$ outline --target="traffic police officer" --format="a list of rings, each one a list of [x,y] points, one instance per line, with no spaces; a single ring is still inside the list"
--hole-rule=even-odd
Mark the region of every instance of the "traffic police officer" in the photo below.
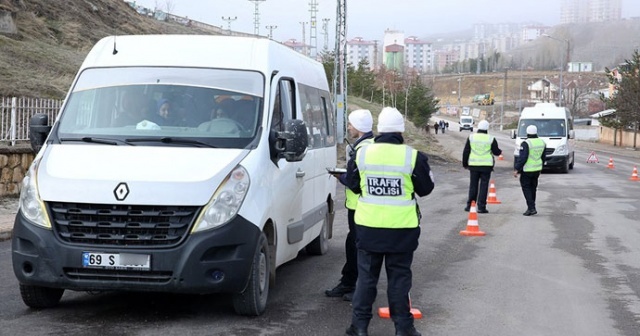
[[[353,294],[355,287],[358,273],[357,266],[357,259],[356,236],[354,216],[357,203],[358,195],[346,186],[345,191],[346,197],[345,206],[347,209],[349,230],[345,242],[346,261],[342,270],[342,276],[338,285],[332,289],[324,291],[328,297],[341,297],[347,301],[352,301]],[[373,120],[370,110],[360,109],[349,113],[347,129],[349,135],[353,138],[357,139],[354,144],[347,147],[347,171],[352,170],[356,167],[354,161],[356,151],[363,145],[373,143],[373,134],[372,130]],[[341,174],[331,174],[335,177],[344,185],[346,185],[346,173]]]
[[[537,127],[534,125],[529,125],[526,130],[527,134],[527,139],[521,143],[518,157],[514,164],[514,178],[520,174],[520,183],[527,205],[527,209],[522,215],[529,216],[537,214],[536,206],[535,202],[538,183],[538,179],[541,173],[546,157],[545,151],[546,145],[544,141],[537,136]]]
[[[425,154],[403,144],[404,118],[396,108],[386,107],[379,113],[377,129],[379,133],[373,144],[363,146],[356,152],[355,169],[347,174],[348,187],[360,194],[355,214],[358,254],[357,258],[358,270],[358,278],[353,301],[352,323],[346,331],[347,335],[368,336],[368,326],[372,316],[372,306],[377,296],[377,286],[383,261],[384,262],[388,283],[387,293],[391,317],[394,322],[397,335],[422,335],[415,329],[413,317],[410,311],[409,292],[412,285],[412,275],[411,266],[414,252],[418,246],[420,213],[415,196],[425,196],[431,193],[434,187],[433,177]]]
[[[470,180],[468,197],[465,209],[466,212],[470,210],[471,203],[475,201],[478,206],[477,213],[489,213],[486,208],[487,196],[491,174],[495,163],[493,155],[497,156],[502,153],[499,147],[496,139],[488,134],[489,122],[485,120],[479,121],[477,133],[471,134],[468,138],[463,151],[463,167],[469,170],[470,174]]]

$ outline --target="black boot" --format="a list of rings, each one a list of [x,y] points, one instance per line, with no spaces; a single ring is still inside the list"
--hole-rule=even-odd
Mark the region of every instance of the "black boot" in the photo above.
[[[358,328],[351,324],[349,328],[347,328],[346,333],[347,336],[368,336],[368,333],[366,329],[362,329]]]
[[[337,286],[332,289],[326,290],[325,292],[326,296],[331,297],[342,297],[344,294],[355,291],[355,286],[347,286],[340,282]]]

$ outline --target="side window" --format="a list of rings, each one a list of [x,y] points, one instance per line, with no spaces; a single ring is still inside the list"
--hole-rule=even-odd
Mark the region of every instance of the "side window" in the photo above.
[[[326,146],[331,146],[335,145],[336,126],[335,122],[335,118],[331,104],[330,100],[327,99],[326,94],[328,93],[323,93],[321,100],[321,110],[324,116],[326,124],[326,129],[327,135],[325,143]]]

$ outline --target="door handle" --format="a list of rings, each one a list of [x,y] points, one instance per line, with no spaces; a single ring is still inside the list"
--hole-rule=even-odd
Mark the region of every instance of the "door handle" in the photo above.
[[[300,169],[298,169],[297,173],[296,171],[296,176],[297,178],[301,178],[305,176],[306,174],[305,172]]]

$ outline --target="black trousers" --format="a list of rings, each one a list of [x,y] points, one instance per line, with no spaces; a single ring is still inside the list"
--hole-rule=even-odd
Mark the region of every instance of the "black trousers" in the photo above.
[[[522,172],[520,175],[520,184],[527,204],[528,210],[536,210],[536,193],[538,185],[538,179],[540,175],[540,172]]]
[[[387,276],[387,296],[391,317],[394,322],[396,330],[407,330],[414,326],[413,316],[410,311],[409,292],[412,286],[412,275],[411,266],[413,258],[413,252],[397,253],[377,253],[359,249],[358,254],[358,279],[352,303],[353,310],[352,325],[366,330],[373,315],[372,307],[377,295],[377,286],[383,262]]]
[[[354,221],[355,210],[348,209],[348,226],[349,230],[345,242],[346,261],[342,269],[342,277],[340,281],[343,285],[348,286],[355,287],[358,275],[357,259],[356,236],[355,219]]]
[[[479,209],[485,209],[486,205],[489,183],[491,175],[491,171],[480,171],[470,170],[470,179],[468,199],[467,202],[467,206],[471,206],[471,202],[475,201]]]

